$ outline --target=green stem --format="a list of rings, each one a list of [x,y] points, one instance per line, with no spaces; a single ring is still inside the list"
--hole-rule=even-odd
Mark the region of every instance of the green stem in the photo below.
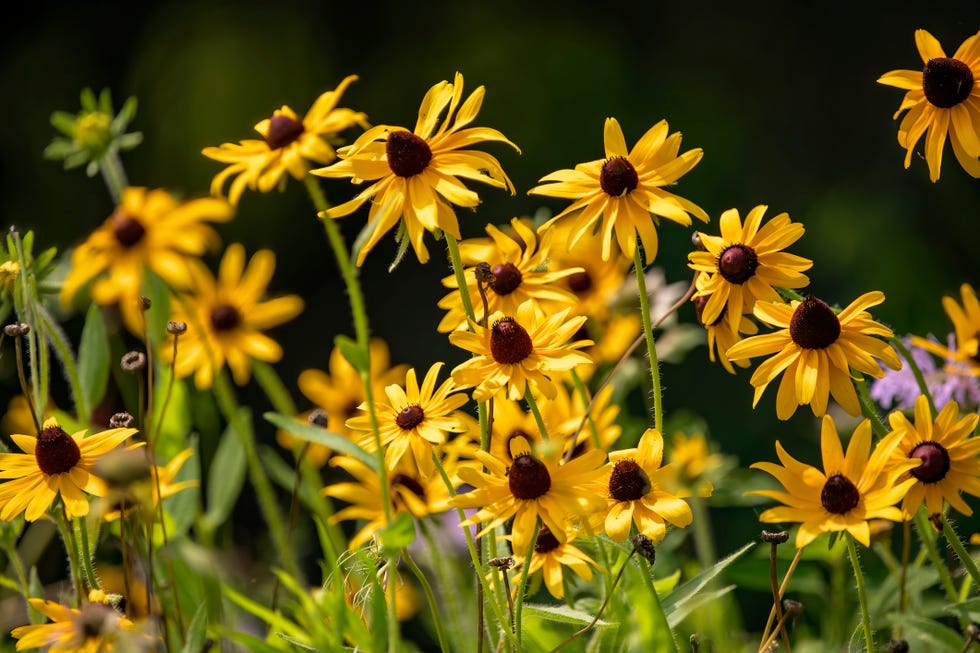
[[[296,415],[298,411],[288,390],[274,367],[265,362],[252,359],[252,369],[254,376],[265,394],[276,411],[284,415]]]
[[[523,607],[525,600],[525,594],[531,561],[540,531],[540,517],[535,520],[533,533],[527,549],[524,555],[524,564],[523,564],[516,597],[513,622],[514,632],[518,645],[518,651],[523,651],[522,642],[522,619]],[[509,591],[506,587],[504,591]]]
[[[649,305],[649,299],[646,288],[642,254],[638,244],[634,251],[634,266],[640,303],[640,312],[649,360],[651,374],[654,408],[654,427],[658,432],[662,432],[663,415],[661,381],[659,367],[651,320]]]
[[[83,423],[87,423],[91,417],[91,408],[88,404],[81,382],[73,351],[67,337],[45,308],[38,303],[37,308],[38,321],[47,339],[53,346],[58,357],[64,368],[74,400],[76,413]]]
[[[405,563],[416,578],[421,586],[429,604],[438,641],[439,641],[441,651],[445,653],[452,650],[449,645],[445,635],[440,616],[440,607],[432,590],[430,583],[411,557],[406,550],[402,557]]]
[[[938,552],[932,527],[928,520],[924,508],[920,508],[916,513],[914,519],[920,540],[924,544],[927,554],[936,570],[942,585],[950,601],[956,602],[957,593],[948,570]]]
[[[921,393],[926,396],[929,404],[931,415],[935,418],[937,411],[933,399],[927,385],[923,374],[920,368],[915,361],[909,349],[899,337],[894,336],[888,340],[899,352],[909,366],[912,372]]]
[[[86,519],[83,517],[72,522],[76,539],[80,533],[81,545],[81,549],[80,554],[83,570],[90,589],[101,589],[101,586],[95,573],[89,541]]]
[[[538,406],[528,383],[525,388],[524,398],[533,416],[542,439],[546,441],[550,439],[549,435]]]
[[[871,623],[863,574],[858,556],[854,538],[850,533],[846,533],[845,538],[847,543],[848,551],[855,579],[861,613],[861,617],[867,649],[871,653],[875,652],[874,635]]]
[[[876,436],[880,438],[885,436],[889,431],[889,429],[882,420],[873,401],[870,396],[866,382],[863,377],[858,377],[854,382],[863,414],[870,420],[872,428]]]
[[[128,180],[120,159],[116,151],[108,151],[99,162],[99,168],[108,190],[114,202],[119,205],[124,190],[128,185]]]
[[[452,264],[455,278],[459,291],[461,300],[465,313],[469,319],[475,322],[476,318],[471,299],[468,292],[463,266],[456,239],[452,234],[444,231],[444,235]]]
[[[72,578],[72,582],[76,592],[77,604],[80,607],[84,598],[82,590],[82,580],[81,573],[78,567],[80,558],[77,544],[68,520],[64,505],[63,503],[55,509],[56,522],[68,555],[69,561],[70,574]]]
[[[959,559],[966,569],[974,584],[980,588],[980,571],[977,566],[976,563],[967,551],[946,516],[942,514],[943,533],[947,540]]]
[[[591,406],[592,398],[589,394],[588,390],[575,369],[571,369],[571,377],[575,388],[582,400],[585,407]],[[597,450],[602,448],[597,427],[590,411],[586,412],[586,419],[590,429],[591,438],[594,446]],[[577,443],[574,441],[569,444],[569,452],[574,451],[575,447]],[[569,458],[564,462],[568,462]]]

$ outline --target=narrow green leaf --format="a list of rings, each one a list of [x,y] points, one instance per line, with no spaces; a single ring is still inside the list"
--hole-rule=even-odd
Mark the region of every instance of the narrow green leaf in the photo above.
[[[246,458],[239,439],[232,422],[223,433],[217,449],[211,463],[206,490],[207,504],[206,520],[214,527],[224,523],[230,515],[243,487],[246,475]],[[242,419],[251,420],[250,410],[241,407]]]
[[[151,301],[151,307],[145,314],[151,343],[157,348],[164,342],[166,335],[166,325],[170,317],[170,292],[166,282],[162,279],[148,267],[144,266],[144,278],[142,291]]]
[[[376,472],[379,472],[377,458],[344,436],[327,431],[319,427],[273,412],[266,412],[263,418],[294,436],[303,440],[318,443],[357,459]]]
[[[691,610],[683,604],[693,599],[710,581],[716,577],[727,567],[753,547],[756,543],[750,542],[738,550],[714,564],[678,587],[664,598],[662,602],[664,611],[672,625],[675,625],[671,614],[676,611],[685,610],[684,615]]]
[[[563,605],[533,604],[528,603],[523,608],[524,616],[533,616],[548,621],[571,624],[578,626],[583,626],[591,623],[595,615]],[[618,624],[600,619],[595,624],[595,628],[603,628],[617,625]]]
[[[354,341],[348,337],[339,334],[335,339],[335,345],[347,361],[356,369],[362,372],[369,372],[369,356],[367,351],[363,349]]]
[[[207,603],[201,603],[197,609],[187,631],[183,653],[199,653],[203,648],[204,640],[206,635],[207,617]]]
[[[939,651],[954,651],[961,650],[963,645],[963,638],[954,630],[936,621],[919,616],[906,613],[889,615],[889,620],[892,624],[901,626],[905,638],[910,644],[910,650],[920,650],[921,646],[917,646],[912,643],[930,646]]]
[[[224,593],[227,598],[246,611],[265,622],[273,631],[282,633],[299,641],[308,642],[302,627],[281,614],[237,592],[228,586],[223,586]]]
[[[89,308],[81,336],[78,355],[78,372],[82,391],[85,395],[85,405],[92,407],[97,406],[105,395],[109,376],[110,354],[109,340],[101,310],[98,305],[93,302]]]

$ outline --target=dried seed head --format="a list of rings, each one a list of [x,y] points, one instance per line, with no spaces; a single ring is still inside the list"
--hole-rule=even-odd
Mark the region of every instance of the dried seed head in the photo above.
[[[929,441],[918,444],[909,454],[909,458],[917,458],[923,461],[919,467],[910,470],[911,474],[924,483],[929,484],[936,483],[944,479],[950,468],[950,459],[947,450],[937,442]]]
[[[30,327],[27,323],[21,322],[16,322],[4,326],[4,334],[10,337],[21,337],[27,335],[30,331]]]
[[[638,532],[631,537],[631,542],[635,551],[645,558],[651,566],[655,563],[656,553],[654,543],[650,538]]]
[[[796,617],[802,614],[804,608],[804,604],[796,600],[785,598],[782,603],[784,612],[791,617]]]
[[[506,570],[512,568],[515,564],[514,557],[499,557],[488,559],[488,565],[495,568]]]
[[[692,246],[698,251],[707,251],[707,248],[704,246],[700,232],[693,232],[691,238]]]
[[[145,369],[147,361],[145,353],[138,351],[130,351],[123,355],[121,361],[121,367],[125,372],[134,373],[141,371]]]
[[[638,500],[650,492],[653,486],[649,477],[643,469],[632,459],[624,459],[616,463],[610,476],[608,487],[610,496],[617,501],[624,502]]]
[[[772,532],[763,530],[761,534],[761,540],[766,543],[781,544],[787,542],[790,534],[786,531]]]
[[[145,312],[149,310],[152,306],[152,301],[149,297],[143,296],[138,297],[138,302],[140,309]]]
[[[481,262],[476,265],[474,271],[475,278],[481,283],[485,285],[488,285],[493,283],[495,279],[492,268],[488,262]]]
[[[406,178],[414,176],[422,172],[429,164],[432,158],[432,152],[430,147],[424,139],[413,133],[406,130],[392,131],[388,136],[385,148],[389,167],[394,174],[400,177]]]
[[[270,119],[268,133],[264,138],[271,150],[279,149],[295,141],[305,131],[303,123],[292,118],[282,113],[275,113]]]
[[[629,160],[621,156],[615,156],[605,161],[600,172],[600,186],[607,195],[614,197],[624,196],[636,188],[639,180],[637,171]]]
[[[547,467],[529,454],[516,456],[508,473],[508,482],[510,491],[515,498],[525,500],[537,499],[547,493],[551,487],[551,479]]]
[[[314,408],[308,416],[307,420],[309,424],[322,428],[327,428],[328,422],[328,415],[326,411],[321,408]]]
[[[804,299],[796,308],[791,319],[789,329],[790,335],[793,341],[803,349],[825,349],[838,340],[841,332],[841,325],[839,319],[832,309],[823,301],[811,296]]]
[[[953,58],[936,58],[928,61],[923,70],[923,90],[928,101],[935,106],[942,109],[952,108],[966,100],[970,95],[973,89],[975,81],[972,71],[966,63]]]
[[[74,468],[79,461],[81,456],[79,446],[71,436],[56,424],[45,425],[37,437],[35,451],[35,458],[39,468],[43,473],[51,476],[67,472]]]
[[[842,474],[835,474],[828,478],[821,492],[821,503],[825,509],[834,514],[844,515],[858,505],[860,498],[859,491],[852,481]]]
[[[526,359],[531,353],[533,349],[533,344],[528,333],[514,318],[505,317],[495,323],[491,328],[490,341],[491,354],[495,361],[502,364],[516,364]]]
[[[180,321],[169,321],[166,326],[166,330],[169,335],[179,336],[183,334],[187,331],[187,323]]]
[[[127,412],[119,412],[114,414],[110,417],[109,424],[109,428],[130,428],[134,421],[134,417]]]

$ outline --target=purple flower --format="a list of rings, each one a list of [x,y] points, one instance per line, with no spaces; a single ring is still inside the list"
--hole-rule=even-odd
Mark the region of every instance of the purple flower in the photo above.
[[[909,337],[902,339],[910,351],[913,361],[922,373],[937,410],[952,400],[962,407],[975,407],[980,405],[980,378],[971,374],[967,366],[947,358],[943,367],[938,369],[935,359],[927,350],[911,345]],[[895,408],[903,410],[912,410],[916,399],[921,391],[910,366],[902,355],[903,366],[898,370],[884,368],[885,376],[872,384],[870,391],[871,398],[884,408]],[[956,351],[955,334],[949,334],[947,339],[949,350]],[[929,339],[938,342],[936,338],[930,334]]]

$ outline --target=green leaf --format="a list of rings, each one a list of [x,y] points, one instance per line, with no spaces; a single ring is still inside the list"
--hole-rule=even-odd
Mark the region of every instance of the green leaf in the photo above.
[[[144,266],[144,278],[142,291],[151,301],[151,307],[145,314],[150,341],[157,350],[166,337],[166,325],[170,318],[170,291],[165,281],[152,271],[148,266]]]
[[[662,599],[662,604],[664,612],[667,616],[670,626],[674,627],[682,621],[692,610],[703,602],[698,597],[707,584],[720,574],[727,567],[753,547],[756,543],[750,542],[741,548],[684,583]]]
[[[963,646],[963,640],[957,632],[946,626],[930,619],[906,613],[907,614],[891,614],[889,620],[893,624],[901,626],[904,637],[910,644],[910,650],[921,650],[922,647],[915,644],[926,645],[940,651],[954,651],[961,650]]]
[[[96,407],[105,395],[109,376],[110,354],[109,340],[101,310],[98,305],[93,302],[89,308],[81,336],[78,355],[78,372],[82,391],[85,395],[85,404],[90,407]]]
[[[385,527],[378,530],[377,534],[382,546],[382,554],[387,557],[392,557],[409,546],[415,538],[416,532],[414,519],[406,510],[397,514]]]
[[[377,473],[379,469],[377,458],[344,436],[327,431],[319,427],[273,412],[266,412],[263,418],[294,436],[303,440],[318,443],[355,458]]]
[[[533,604],[528,603],[522,608],[525,616],[533,616],[548,621],[570,624],[581,627],[592,623],[594,615],[563,605]],[[595,628],[603,628],[617,625],[618,624],[600,619],[595,624]]]
[[[189,487],[164,500],[165,507],[172,517],[174,522],[173,530],[168,533],[170,539],[175,539],[187,532],[200,512],[200,487]],[[200,456],[195,436],[188,445],[196,451],[183,465],[174,480],[180,482],[200,479]]]
[[[238,435],[235,430],[233,420],[224,431],[210,466],[206,490],[207,504],[207,511],[204,518],[213,528],[225,522],[229,516],[244,484],[246,473],[246,458]],[[242,420],[251,420],[251,412],[246,408],[239,408]]]
[[[369,372],[369,355],[367,351],[363,349],[354,341],[348,337],[339,334],[335,339],[335,345],[347,361],[356,369],[362,372]]]
[[[261,604],[237,592],[228,586],[223,586],[224,593],[227,598],[240,607],[269,625],[271,630],[302,642],[309,642],[303,628],[278,612],[273,611]]]
[[[183,653],[199,653],[203,648],[204,640],[206,635],[207,617],[207,603],[201,603],[196,611],[188,628],[184,647],[182,648]]]

